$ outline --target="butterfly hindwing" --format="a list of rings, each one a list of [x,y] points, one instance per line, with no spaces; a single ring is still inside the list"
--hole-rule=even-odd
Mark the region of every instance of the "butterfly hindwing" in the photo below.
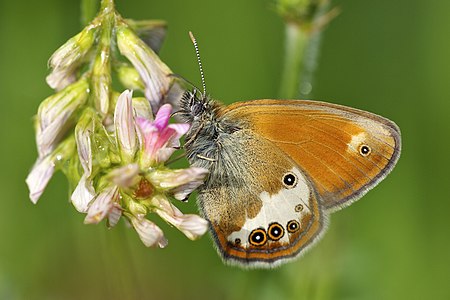
[[[214,167],[206,184],[199,194],[199,203],[204,216],[209,220],[212,234],[219,252],[226,262],[242,264],[246,266],[272,266],[296,256],[309,246],[323,231],[325,217],[317,194],[309,179],[294,162],[274,145],[250,130],[244,128],[233,133],[218,137],[217,143],[221,145],[220,150],[215,156]]]

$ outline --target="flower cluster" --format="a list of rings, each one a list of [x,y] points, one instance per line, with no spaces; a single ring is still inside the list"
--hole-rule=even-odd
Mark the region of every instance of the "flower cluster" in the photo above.
[[[180,137],[188,131],[189,124],[168,124],[173,108],[166,98],[175,83],[170,70],[159,58],[152,48],[158,49],[165,24],[160,22],[124,20],[112,6],[112,1],[104,1],[99,15],[86,27],[57,50],[50,59],[49,64],[52,70],[46,81],[57,92],[40,103],[35,123],[38,158],[26,180],[32,202],[37,203],[52,175],[58,169],[64,172],[73,188],[71,202],[78,211],[86,214],[85,223],[98,223],[106,218],[108,226],[115,226],[122,216],[134,227],[145,245],[164,247],[167,243],[162,230],[147,218],[149,213],[155,213],[182,232],[190,239],[195,239],[204,234],[207,228],[207,221],[196,215],[183,213],[170,201],[171,197],[184,201],[194,189],[201,185],[208,172],[204,169],[192,167],[184,169],[169,169],[165,164],[174,151],[180,147]],[[121,94],[113,89],[112,70],[126,89]],[[133,97],[132,89],[142,92],[144,97]],[[148,38],[153,32],[157,33],[155,38]],[[139,38],[139,33],[146,37],[145,41]]]

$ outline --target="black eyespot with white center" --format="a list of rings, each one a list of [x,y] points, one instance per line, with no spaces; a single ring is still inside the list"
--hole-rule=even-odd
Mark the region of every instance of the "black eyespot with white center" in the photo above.
[[[267,232],[270,239],[274,241],[277,241],[283,237],[284,233],[284,228],[278,223],[274,222],[269,225],[268,230]]]
[[[282,181],[285,188],[290,189],[294,188],[297,184],[298,180],[297,176],[294,173],[290,172],[288,173],[287,173],[283,176],[283,180]]]
[[[265,244],[267,240],[267,235],[264,229],[263,228],[259,228],[252,231],[249,236],[249,241],[251,245],[257,246],[261,246]]]
[[[371,153],[371,148],[367,145],[364,144],[359,147],[359,152],[362,156],[366,157],[367,156]]]
[[[292,220],[287,223],[287,228],[288,232],[293,233],[299,230],[300,226],[299,222],[295,220]]]

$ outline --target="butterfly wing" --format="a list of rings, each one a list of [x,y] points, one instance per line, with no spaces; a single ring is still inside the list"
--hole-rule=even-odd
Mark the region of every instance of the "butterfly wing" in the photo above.
[[[253,267],[271,267],[296,256],[311,245],[322,234],[326,217],[323,212],[318,196],[310,181],[300,168],[286,155],[277,149],[274,145],[250,130],[241,129],[233,133],[219,136],[216,141],[220,146],[220,150],[212,156],[216,158],[209,178],[199,193],[198,199],[200,208],[211,227],[211,232],[216,244],[218,251],[226,262]]]
[[[242,128],[249,128],[271,142],[286,154],[308,174],[322,199],[325,208],[332,210],[348,205],[361,197],[383,179],[392,169],[399,158],[401,146],[400,131],[396,124],[382,117],[363,111],[338,105],[314,101],[290,100],[254,100],[256,101],[241,102],[227,107],[222,116],[223,119],[240,120]]]

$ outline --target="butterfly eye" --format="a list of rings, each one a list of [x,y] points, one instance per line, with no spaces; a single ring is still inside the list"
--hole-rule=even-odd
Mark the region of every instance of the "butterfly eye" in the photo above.
[[[268,235],[271,240],[276,241],[280,239],[281,239],[284,234],[284,229],[280,224],[276,223],[271,223],[269,226],[268,231]]]
[[[204,107],[203,103],[198,102],[194,102],[191,106],[191,109],[192,115],[196,117],[202,114],[205,108]]]
[[[267,240],[267,236],[265,230],[261,228],[259,228],[254,230],[250,233],[249,240],[250,244],[254,245],[255,246],[261,246],[265,244]]]
[[[296,175],[292,173],[288,173],[284,175],[283,180],[283,186],[284,184],[285,188],[290,189],[294,188],[297,184],[297,182],[298,180]]]
[[[359,147],[359,151],[362,156],[368,156],[371,152],[371,148],[367,145],[362,145]]]
[[[287,223],[287,228],[288,232],[293,233],[297,231],[300,227],[300,226],[299,222],[295,220],[292,220]]]

